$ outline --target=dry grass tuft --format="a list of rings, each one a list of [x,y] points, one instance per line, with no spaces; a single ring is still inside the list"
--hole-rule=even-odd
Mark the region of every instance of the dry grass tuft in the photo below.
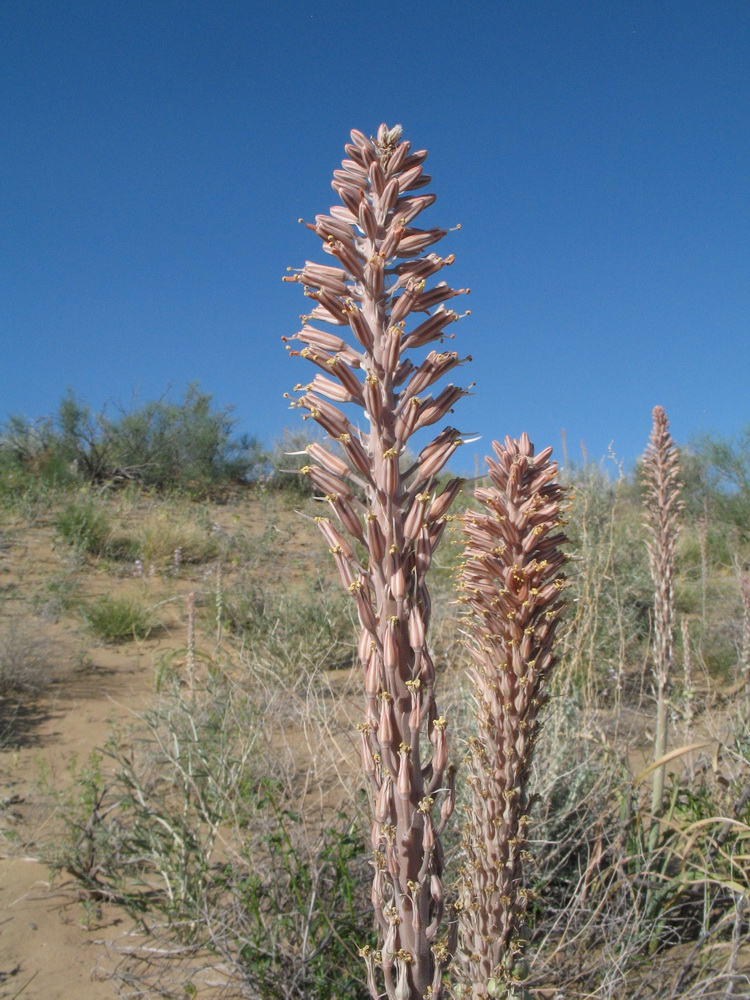
[[[38,628],[33,628],[24,623],[9,623],[0,634],[0,698],[5,699],[36,695],[52,680],[51,657],[51,649],[49,641],[40,635]]]

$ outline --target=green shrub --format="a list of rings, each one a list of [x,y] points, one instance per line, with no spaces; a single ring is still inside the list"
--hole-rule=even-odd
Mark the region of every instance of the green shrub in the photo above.
[[[214,409],[211,395],[201,392],[196,384],[191,384],[177,403],[161,398],[128,411],[118,407],[114,416],[105,408],[96,414],[70,390],[62,400],[54,417],[33,422],[21,417],[11,417],[0,435],[0,484],[11,477],[16,483],[40,477],[55,485],[79,480],[90,484],[120,484],[133,481],[157,490],[180,489],[202,493],[217,485],[258,480],[269,472],[268,456],[256,439],[246,436],[234,437],[235,422],[230,407]]]
[[[49,417],[32,422],[17,415],[9,417],[0,434],[0,487],[3,491],[25,489],[35,480],[48,486],[57,487],[68,485],[75,481],[75,474],[59,445],[53,422]]]
[[[55,519],[55,527],[58,534],[64,541],[79,551],[94,556],[102,556],[106,554],[112,537],[112,526],[107,512],[90,498],[72,500],[64,505]]]
[[[152,613],[134,598],[123,598],[103,596],[83,609],[84,619],[94,635],[108,643],[119,643],[131,640],[147,638],[153,628]]]
[[[114,451],[122,465],[135,470],[138,479],[146,485],[162,490],[176,486],[200,491],[214,484],[254,479],[263,474],[267,457],[256,439],[246,436],[236,438],[232,436],[236,423],[229,408],[217,410],[212,408],[212,397],[200,391],[196,383],[187,388],[181,401],[172,403],[162,399],[123,415],[113,429]]]

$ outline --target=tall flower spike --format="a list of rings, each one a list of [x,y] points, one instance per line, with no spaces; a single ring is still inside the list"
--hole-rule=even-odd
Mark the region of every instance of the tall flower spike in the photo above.
[[[667,745],[668,691],[674,663],[674,570],[676,545],[679,529],[679,517],[682,510],[679,457],[669,430],[669,422],[663,408],[657,405],[653,410],[652,430],[643,461],[645,523],[647,531],[646,543],[654,589],[654,675],[657,703],[656,731],[653,754],[657,760],[664,756]],[[663,765],[654,771],[652,791],[652,813],[654,817],[649,840],[654,847],[658,838],[657,818],[661,815],[665,769]]]
[[[444,304],[468,289],[453,290],[443,281],[428,289],[428,280],[454,261],[426,251],[448,234],[446,229],[415,229],[413,220],[436,199],[433,194],[414,194],[431,181],[421,168],[427,154],[401,140],[401,128],[381,126],[374,140],[354,130],[340,169],[335,171],[332,185],[342,202],[310,224],[334,264],[309,263],[284,279],[299,282],[314,305],[295,338],[303,348],[289,353],[304,357],[322,371],[291,405],[303,408],[335,441],[335,454],[321,445],[308,448],[311,464],[303,469],[330,505],[344,532],[362,544],[366,557],[338,542],[327,518],[317,518],[333,554],[342,584],[354,598],[362,631],[357,649],[365,683],[365,709],[361,753],[373,800],[374,906],[383,948],[368,955],[368,985],[373,998],[385,995],[391,1000],[440,1000],[442,971],[450,956],[438,937],[443,909],[442,852],[439,835],[453,808],[452,772],[447,763],[445,729],[435,704],[434,669],[425,637],[431,614],[425,576],[461,480],[454,480],[435,495],[436,478],[462,440],[459,430],[447,427],[422,449],[410,469],[403,468],[406,444],[417,429],[439,422],[465,392],[452,384],[433,397],[428,389],[464,361],[454,352],[432,351],[415,365],[406,352],[444,341],[458,315]],[[379,964],[382,985],[376,985],[375,964]]]
[[[476,699],[476,736],[469,743],[467,762],[471,795],[463,835],[464,861],[460,881],[458,974],[471,997],[499,996],[502,982],[512,985],[522,965],[520,935],[526,907],[531,896],[522,879],[528,817],[527,780],[539,729],[538,714],[546,700],[546,684],[555,661],[553,646],[565,582],[560,572],[565,557],[560,546],[567,540],[561,531],[564,491],[555,481],[557,466],[550,461],[551,448],[536,455],[526,434],[519,440],[505,439],[505,446],[493,442],[496,460],[487,459],[491,485],[474,493],[487,512],[464,515],[465,548],[460,583],[468,647],[474,662],[471,673]]]

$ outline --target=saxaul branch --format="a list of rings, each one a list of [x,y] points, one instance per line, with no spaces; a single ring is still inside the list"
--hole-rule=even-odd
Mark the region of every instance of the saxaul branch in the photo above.
[[[532,894],[524,880],[524,864],[532,859],[526,849],[529,801],[527,788],[532,756],[540,727],[539,714],[548,697],[547,684],[555,662],[554,637],[564,602],[561,595],[566,585],[561,569],[566,557],[560,546],[567,541],[562,531],[565,491],[556,483],[557,465],[550,461],[551,447],[536,455],[527,435],[518,440],[506,438],[504,445],[493,443],[495,459],[487,458],[490,486],[474,492],[484,512],[467,511],[464,518],[465,548],[459,583],[469,650],[473,660],[471,675],[476,703],[476,735],[468,742],[467,767],[471,793],[463,833],[464,862],[460,876],[459,944],[457,957],[458,995],[472,998],[508,996],[524,973],[523,944],[524,915]]]
[[[411,463],[405,457],[407,444],[414,433],[443,419],[467,390],[450,383],[434,396],[430,389],[467,359],[443,347],[459,315],[446,304],[469,289],[454,290],[443,279],[430,288],[427,282],[455,260],[426,251],[448,234],[445,228],[415,229],[413,220],[436,199],[433,194],[417,194],[432,179],[422,171],[426,153],[401,140],[401,128],[381,126],[375,139],[353,130],[340,171],[335,170],[332,185],[342,202],[307,225],[320,239],[333,264],[308,263],[284,280],[299,282],[313,306],[293,340],[304,346],[291,351],[319,369],[310,383],[297,385],[292,407],[303,409],[327,434],[333,445],[309,444],[309,463],[303,468],[334,515],[316,518],[336,564],[341,582],[355,601],[361,629],[357,651],[364,678],[365,716],[360,728],[362,764],[372,793],[373,903],[381,940],[379,950],[363,949],[370,995],[398,1000],[438,999],[450,948],[440,936],[443,905],[441,833],[454,807],[453,772],[447,761],[446,724],[435,702],[435,669],[426,643],[431,611],[426,575],[462,480],[455,479],[436,491],[437,477],[463,440],[455,427],[444,427]],[[433,344],[441,345],[415,363],[407,354]]]
[[[679,456],[669,430],[669,422],[663,407],[655,406],[652,415],[653,421],[651,434],[643,460],[644,504],[647,548],[651,575],[654,585],[654,625],[653,662],[657,704],[656,731],[653,756],[658,760],[666,754],[668,719],[668,692],[674,665],[674,578],[676,545],[679,531],[679,517],[682,509]],[[656,820],[661,814],[664,789],[665,769],[663,765],[655,770],[652,789],[652,814],[655,818],[651,826],[650,840],[652,848],[656,846],[659,826]]]

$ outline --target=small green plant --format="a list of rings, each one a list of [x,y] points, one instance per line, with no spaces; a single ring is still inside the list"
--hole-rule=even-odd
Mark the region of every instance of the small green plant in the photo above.
[[[100,751],[92,751],[81,764],[74,755],[68,766],[69,784],[65,791],[60,791],[47,768],[41,768],[40,781],[42,789],[54,800],[65,831],[60,838],[42,847],[42,857],[54,874],[65,872],[74,877],[90,901],[118,898],[108,878],[108,874],[118,855],[117,827],[106,823],[106,817],[110,807],[110,784],[102,768],[103,756]]]
[[[131,640],[147,638],[153,627],[153,620],[151,611],[143,606],[137,599],[103,596],[84,608],[83,613],[84,619],[94,635],[108,643],[119,643]]]
[[[112,526],[107,512],[89,496],[72,500],[65,504],[55,519],[55,528],[60,538],[80,552],[95,556],[102,556],[106,554],[112,537]]]
[[[55,620],[63,613],[72,611],[77,608],[80,603],[81,582],[71,570],[63,570],[51,574],[44,582],[44,592],[35,596],[34,603],[40,615],[45,618]]]

